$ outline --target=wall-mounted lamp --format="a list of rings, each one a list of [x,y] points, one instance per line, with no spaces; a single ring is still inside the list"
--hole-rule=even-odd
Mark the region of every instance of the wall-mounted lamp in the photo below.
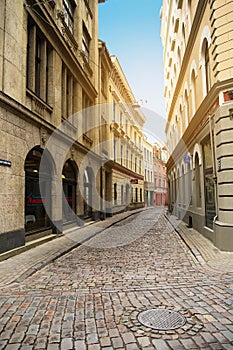
[[[230,120],[233,120],[233,108],[230,108],[229,110],[229,114]]]

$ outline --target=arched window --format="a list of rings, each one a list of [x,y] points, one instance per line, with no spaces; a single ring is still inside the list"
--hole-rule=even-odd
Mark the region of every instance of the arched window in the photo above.
[[[179,140],[181,135],[180,134],[179,119],[177,114],[176,116],[176,142],[178,143]]]
[[[177,78],[176,74],[177,74],[176,64],[174,64],[174,78],[176,79]]]
[[[85,170],[84,175],[84,218],[88,218],[92,217],[92,182],[93,176],[91,168],[87,167]]]
[[[77,176],[76,165],[74,161],[70,159],[65,162],[62,173],[63,191],[66,201],[63,202],[63,219],[65,222],[74,221],[76,218],[76,196]]]
[[[180,72],[181,66],[181,56],[180,47],[178,47],[177,54],[178,69]]]
[[[182,185],[181,196],[182,194],[181,201],[182,204],[184,208],[185,207],[186,201],[185,194],[186,190],[185,192],[186,184],[186,178],[185,180],[186,176],[184,170],[184,166],[182,163],[182,174],[181,183]]]
[[[204,52],[203,51],[204,59],[205,76],[206,88],[206,93],[208,93],[210,89],[210,69],[209,52],[208,43],[206,39],[203,44],[203,48]]]
[[[185,90],[184,99],[184,104],[185,120],[185,126],[187,129],[189,122],[189,109],[188,94],[187,89]]]
[[[26,232],[31,232],[36,231],[39,229],[49,227],[51,223],[50,224],[49,216],[51,215],[50,210],[51,196],[52,164],[48,152],[44,151],[39,147],[34,147],[28,154],[25,160],[25,228]],[[41,166],[42,154],[43,156],[43,161]],[[45,211],[44,203],[46,203],[46,209]]]
[[[183,132],[183,125],[182,110],[182,105],[181,103],[179,107],[179,111],[180,125],[180,134],[182,138]]]
[[[183,54],[184,54],[186,47],[186,41],[185,26],[183,22],[182,27],[182,33],[183,47]]]
[[[180,205],[181,199],[181,194],[180,192],[182,191],[181,182],[180,171],[178,168],[177,175],[177,184],[176,188],[177,192],[177,205]]]
[[[173,146],[172,135],[172,131],[170,131],[170,140],[169,144],[170,148],[170,152],[174,151],[173,150]]]
[[[192,172],[191,167],[189,162],[187,165],[187,190],[186,188],[187,196],[187,203],[188,205],[192,205]]]
[[[191,88],[192,104],[192,115],[193,117],[196,111],[196,76],[195,71],[193,68],[191,75]]]
[[[190,34],[192,24],[192,20],[191,7],[191,0],[187,0],[187,14],[188,26],[189,32]]]
[[[208,26],[206,26],[203,30],[200,46],[199,53],[199,58],[202,75],[203,98],[205,98],[209,91],[211,87],[210,63],[210,53],[209,55],[210,50],[209,50],[211,42],[211,37],[210,30]]]

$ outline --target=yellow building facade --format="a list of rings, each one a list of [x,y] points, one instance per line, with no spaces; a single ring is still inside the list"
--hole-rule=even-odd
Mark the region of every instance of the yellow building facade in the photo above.
[[[99,151],[98,110],[90,108],[98,103],[99,70],[98,65],[99,52],[98,41],[98,3],[105,1],[70,0],[44,1],[8,0],[1,2],[0,23],[0,175],[0,253],[21,246],[35,234],[41,231],[61,233],[68,224],[83,224],[84,220],[96,220],[99,216],[101,202],[99,198],[101,157]]]
[[[144,178],[143,155],[143,136],[142,129],[145,122],[145,118],[136,102],[135,98],[118,60],[117,57],[110,55],[104,42],[99,41],[100,45],[100,80],[101,84],[100,93],[101,129],[102,134],[101,139],[101,152],[103,159],[102,175],[104,192],[103,195],[104,201],[103,209],[106,215],[111,215],[123,211],[139,208],[144,206]]]
[[[170,157],[167,164],[169,187],[169,209],[178,217],[207,237],[219,248],[223,250],[233,250],[233,149],[232,133],[233,89],[233,10],[231,1],[214,0],[204,1],[177,0],[173,1],[164,0],[161,12],[161,35],[164,51],[165,98],[167,118],[166,132]]]

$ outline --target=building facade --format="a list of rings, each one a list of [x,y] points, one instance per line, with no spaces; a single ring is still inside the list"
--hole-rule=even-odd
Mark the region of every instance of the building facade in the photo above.
[[[142,129],[145,122],[145,118],[139,108],[135,108],[136,102],[135,98],[118,60],[115,56],[110,55],[104,43],[100,41],[100,59],[101,75],[100,79],[101,83],[101,121],[102,126],[101,149],[103,160],[103,177],[105,192],[102,197],[105,199],[103,208],[106,215],[111,215],[123,211],[139,208],[144,206],[144,179],[143,156],[143,138]]]
[[[154,179],[154,205],[157,206],[168,206],[167,176],[167,172],[166,163],[168,159],[168,153],[166,148],[164,145],[163,147],[157,143],[155,143],[153,147],[153,157]]]
[[[85,221],[102,219],[119,211],[144,206],[142,135],[141,129],[146,120],[140,110],[134,110],[135,99],[117,59],[109,55],[104,43],[98,40],[98,4],[106,1],[71,0],[47,1],[10,1],[6,0],[2,6],[0,26],[1,37],[0,54],[0,180],[0,253],[22,246],[42,233],[62,233],[67,226],[83,225]]]
[[[98,147],[99,141],[99,129],[91,124],[99,118],[99,113],[88,113],[89,108],[97,104],[98,100],[98,3],[105,1],[70,0],[44,1],[1,1],[0,26],[1,39],[0,50],[0,172],[1,179],[0,186],[0,253],[24,245],[27,238],[36,232],[50,230],[56,233],[62,232],[64,225],[77,221],[76,213],[80,219],[97,219],[101,210],[101,202],[97,194],[100,190],[100,176],[99,169],[101,158]],[[53,134],[53,143],[49,142]]]
[[[165,91],[167,120],[166,131],[170,156],[167,164],[169,187],[169,208],[178,217],[207,237],[220,249],[228,251],[233,251],[233,165],[232,142],[233,86],[233,10],[231,1],[213,0],[200,1],[196,0],[178,0],[172,1],[164,0],[161,12],[161,34],[164,50]]]

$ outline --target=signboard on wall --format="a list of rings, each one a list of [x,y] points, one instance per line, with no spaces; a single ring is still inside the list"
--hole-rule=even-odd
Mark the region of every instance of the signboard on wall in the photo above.
[[[11,167],[11,161],[0,159],[0,165],[4,166]]]
[[[138,184],[138,179],[132,179],[130,180],[131,184]]]

